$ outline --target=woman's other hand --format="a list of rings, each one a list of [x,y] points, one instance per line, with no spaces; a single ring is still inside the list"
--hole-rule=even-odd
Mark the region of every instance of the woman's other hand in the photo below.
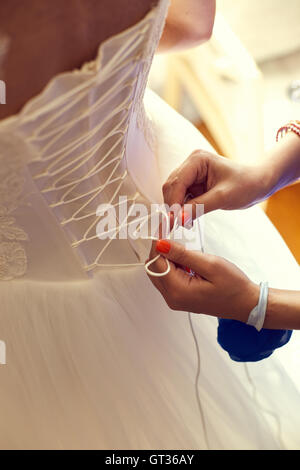
[[[218,209],[229,210],[241,209],[249,207],[266,198],[269,194],[269,180],[268,173],[262,170],[260,166],[254,167],[242,165],[225,158],[206,151],[196,150],[182,165],[171,174],[163,187],[164,202],[170,206],[177,204],[183,205],[187,194],[191,194],[192,198],[187,203],[193,205],[193,215],[196,216],[196,208],[197,204],[203,204],[205,214]]]

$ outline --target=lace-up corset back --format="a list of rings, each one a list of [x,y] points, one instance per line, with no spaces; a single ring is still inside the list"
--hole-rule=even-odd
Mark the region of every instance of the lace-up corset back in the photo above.
[[[133,121],[143,134],[145,147],[153,151],[154,142],[149,123],[144,111],[143,98],[151,62],[163,28],[169,0],[160,0],[157,6],[150,11],[143,20],[129,29],[109,39],[100,46],[97,60],[87,64],[80,70],[62,74],[54,78],[40,95],[29,102],[20,114],[8,120],[6,128],[17,132],[26,145],[26,149],[30,148],[30,162],[27,166],[32,181],[58,223],[74,252],[79,255],[83,268],[87,271],[91,271],[105,263],[105,253],[112,241],[99,240],[96,233],[98,218],[96,212],[100,204],[107,203],[118,205],[119,194],[125,194],[129,200],[137,200],[141,196],[128,171],[127,159],[128,135]],[[130,250],[129,262],[138,261],[135,249]],[[22,232],[22,238],[26,239],[26,234]]]

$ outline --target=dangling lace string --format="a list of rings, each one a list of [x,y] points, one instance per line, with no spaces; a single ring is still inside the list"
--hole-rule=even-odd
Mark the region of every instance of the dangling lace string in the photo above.
[[[194,329],[192,320],[192,316],[190,312],[188,312],[189,323],[194,341],[196,350],[197,358],[197,368],[195,382],[195,393],[198,407],[200,414],[200,418],[201,418],[205,441],[207,449],[209,451],[210,447],[207,428],[206,423],[203,406],[201,401],[199,389],[199,385],[201,369],[201,361],[200,350],[196,334]]]
[[[188,316],[189,324],[195,345],[196,349],[197,359],[197,365],[195,381],[195,392],[198,410],[199,410],[201,420],[205,443],[208,451],[210,448],[208,434],[204,412],[200,395],[199,387],[199,383],[201,370],[201,362],[200,349],[196,334],[194,329],[191,312],[188,312]],[[145,264],[145,269],[148,274],[153,277],[163,277],[169,274],[171,268],[168,259],[165,259],[167,263],[167,268],[165,272],[161,273],[155,273],[148,268],[159,259],[161,255],[159,255]],[[168,214],[161,212],[166,217],[167,223],[167,233],[169,233],[168,239],[172,239],[175,231],[178,227],[178,217],[175,218],[174,223],[173,229],[169,232],[170,223]],[[202,231],[200,225],[199,219],[197,219],[201,243],[201,251],[204,252],[202,237]]]
[[[285,443],[284,445],[282,434],[282,428],[280,418],[277,413],[266,408],[260,404],[258,397],[258,391],[253,379],[250,374],[249,368],[247,363],[245,363],[244,366],[247,379],[252,389],[253,401],[255,402],[258,409],[261,413],[261,414],[265,413],[270,415],[275,420],[277,427],[277,437],[281,450],[286,450]]]
[[[195,390],[196,398],[202,424],[203,432],[207,450],[210,450],[210,446],[204,411],[200,395],[199,384],[200,380],[201,368],[201,361],[200,348],[194,327],[193,322],[192,313],[188,312],[189,323],[194,341],[196,349],[197,357],[197,369],[195,381]],[[204,246],[202,234],[202,229],[200,225],[199,217],[196,221],[198,228],[200,239],[201,252],[204,253]]]

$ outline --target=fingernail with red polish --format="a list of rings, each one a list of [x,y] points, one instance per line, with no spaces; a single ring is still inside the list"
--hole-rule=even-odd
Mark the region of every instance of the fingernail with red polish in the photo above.
[[[156,250],[161,253],[166,254],[168,254],[170,250],[171,246],[170,242],[166,240],[158,240],[156,244]]]

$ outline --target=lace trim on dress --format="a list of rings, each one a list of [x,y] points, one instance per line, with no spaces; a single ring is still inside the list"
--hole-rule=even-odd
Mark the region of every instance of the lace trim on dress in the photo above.
[[[15,217],[13,215],[17,208],[22,204],[23,194],[23,186],[25,181],[24,172],[23,153],[20,154],[20,148],[24,148],[24,144],[14,135],[0,133],[0,280],[10,280],[24,275],[27,269],[27,258],[25,248],[21,242],[28,241],[28,236],[22,228],[17,225]],[[6,155],[2,154],[2,148]]]
[[[152,124],[151,119],[147,116],[144,105],[143,100],[147,84],[148,78],[154,55],[163,31],[166,22],[160,20],[167,17],[167,12],[169,5],[169,1],[165,2],[161,2],[158,7],[159,11],[153,23],[152,32],[143,53],[143,64],[142,83],[138,90],[136,98],[137,108],[137,124],[143,132],[146,140],[150,148],[154,151],[156,142],[155,135]]]

